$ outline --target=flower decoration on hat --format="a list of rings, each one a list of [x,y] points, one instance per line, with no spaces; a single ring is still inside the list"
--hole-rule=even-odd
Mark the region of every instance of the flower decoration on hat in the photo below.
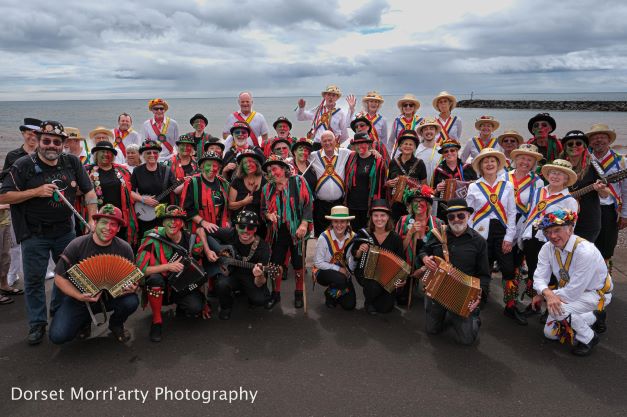
[[[417,188],[408,188],[404,191],[403,198],[403,202],[406,204],[410,203],[413,199],[417,198],[421,198],[426,200],[431,204],[433,200],[434,191],[429,185],[424,184]]]
[[[155,214],[158,219],[171,218],[180,218],[184,219],[187,218],[187,212],[180,207],[175,205],[170,205],[166,206],[166,204],[162,203],[155,206]]]
[[[167,102],[164,99],[160,98],[156,98],[149,101],[148,106],[149,110],[152,110],[153,107],[157,105],[161,105],[164,107],[165,111],[167,111],[169,107]]]
[[[578,218],[577,212],[569,210],[558,210],[553,212],[544,214],[538,219],[534,223],[534,227],[540,230],[543,230],[553,226],[573,225],[577,222]]]

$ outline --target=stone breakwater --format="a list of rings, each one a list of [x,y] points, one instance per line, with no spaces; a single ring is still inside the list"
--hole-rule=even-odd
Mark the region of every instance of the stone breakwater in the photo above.
[[[527,109],[550,110],[585,111],[627,112],[627,101],[550,101],[528,100],[462,100],[458,102],[457,106],[463,108],[481,108],[504,109]]]

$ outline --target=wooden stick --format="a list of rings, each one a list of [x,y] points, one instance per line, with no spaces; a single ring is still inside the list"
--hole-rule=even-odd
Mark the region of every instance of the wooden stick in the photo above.
[[[302,240],[302,257],[303,277],[302,275],[303,283],[303,310],[304,314],[307,314],[307,291],[306,278],[305,280],[307,268],[306,267],[306,257],[307,239],[305,235]]]
[[[409,296],[408,300],[407,309],[408,311],[410,309],[412,304],[413,290],[415,284],[414,281],[414,277],[412,276],[410,276],[409,282],[411,286],[410,287],[409,292]]]

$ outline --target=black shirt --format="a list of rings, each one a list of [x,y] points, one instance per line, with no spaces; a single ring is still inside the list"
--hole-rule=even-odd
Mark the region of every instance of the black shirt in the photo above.
[[[254,212],[261,216],[261,204],[262,188],[266,183],[265,179],[262,175],[260,186],[256,191],[252,193],[253,199],[252,203],[250,203],[236,210],[233,210],[233,219],[236,214],[243,210],[253,211]],[[243,178],[234,178],[229,186],[237,191],[236,200],[234,201],[240,201],[244,199],[250,192],[246,187],[245,183]]]
[[[366,229],[360,229],[355,235],[354,240],[362,239],[371,240],[375,245],[394,253],[400,258],[405,259],[405,255],[403,245],[403,241],[399,234],[392,230],[389,232],[384,241],[379,242],[374,234],[366,231]],[[359,244],[351,245],[351,250],[354,256],[360,245]]]
[[[447,244],[449,252],[450,262],[453,266],[466,274],[480,279],[482,288],[488,289],[491,277],[488,259],[487,244],[486,240],[476,231],[469,226],[462,235],[456,236],[451,232],[447,225]],[[418,255],[418,263],[423,266],[422,259],[425,256],[437,256],[444,259],[441,242],[432,234],[425,244],[420,249]]]
[[[599,194],[594,190],[579,197],[579,206],[580,206],[578,218],[574,232],[577,235],[591,241],[595,241],[601,229],[601,210]],[[570,189],[573,191],[585,187],[594,183],[599,177],[593,166],[589,165],[586,174],[573,185]]]
[[[422,160],[417,158],[413,154],[410,159],[403,164],[398,157],[390,162],[388,177],[388,180],[393,179],[401,175],[405,175],[418,180],[421,181],[427,178],[426,166]]]
[[[112,204],[116,207],[121,208],[121,182],[117,177],[113,168],[106,170],[99,168],[98,170],[100,185],[102,189],[103,194],[102,198],[103,200],[103,204]]]
[[[233,247],[236,257],[240,259],[249,256],[252,244],[244,245],[239,239],[237,232],[234,228],[220,228],[215,232],[208,235],[217,240],[224,245],[229,245]],[[255,252],[248,261],[252,263],[260,263],[264,265],[268,264],[270,257],[270,248],[266,240],[260,239],[259,243]],[[231,276],[240,277],[252,276],[252,270],[236,267],[234,267]]]
[[[2,171],[0,174],[0,183],[8,172],[12,165],[20,158],[29,154],[24,150],[23,146],[18,148],[7,153]]]
[[[349,208],[357,210],[367,210],[369,206],[370,178],[370,173],[372,168],[375,163],[375,159],[374,155],[370,155],[366,159],[359,156],[356,157],[356,179],[355,183],[356,185],[349,189],[347,197],[347,204]]]
[[[77,190],[79,190],[84,194],[92,190],[92,184],[80,160],[75,155],[61,154],[55,166],[51,166],[43,162],[36,153],[31,155],[24,156],[16,161],[10,169],[3,182],[0,193],[6,193],[12,191],[23,191],[36,188],[45,184],[56,184],[70,204],[74,204]],[[34,234],[52,238],[60,236],[72,230],[73,224],[72,219],[73,213],[55,193],[52,197],[35,197],[18,204],[11,204],[11,213],[17,241],[20,242]]]
[[[112,254],[121,256],[133,263],[135,262],[133,251],[130,245],[126,242],[118,237],[114,237],[109,246],[101,246],[96,244],[93,239],[93,234],[78,237],[71,241],[65,249],[63,255],[70,261],[68,265],[63,256],[58,261],[55,268],[55,273],[67,279],[67,270],[72,266],[89,257],[104,254]]]
[[[156,171],[149,171],[146,166],[146,164],[142,164],[134,169],[131,178],[132,190],[142,195],[150,195],[157,196],[170,186],[175,182],[174,176],[172,175],[171,170],[162,164],[158,164]],[[163,178],[167,178],[165,182]]]

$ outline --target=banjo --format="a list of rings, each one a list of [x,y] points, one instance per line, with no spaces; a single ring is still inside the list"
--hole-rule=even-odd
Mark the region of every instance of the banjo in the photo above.
[[[155,208],[151,206],[140,201],[137,201],[134,205],[135,211],[138,219],[145,221],[153,221],[156,217]],[[177,181],[176,182],[154,198],[159,202],[165,197],[167,196],[179,186],[184,183],[185,179]]]

